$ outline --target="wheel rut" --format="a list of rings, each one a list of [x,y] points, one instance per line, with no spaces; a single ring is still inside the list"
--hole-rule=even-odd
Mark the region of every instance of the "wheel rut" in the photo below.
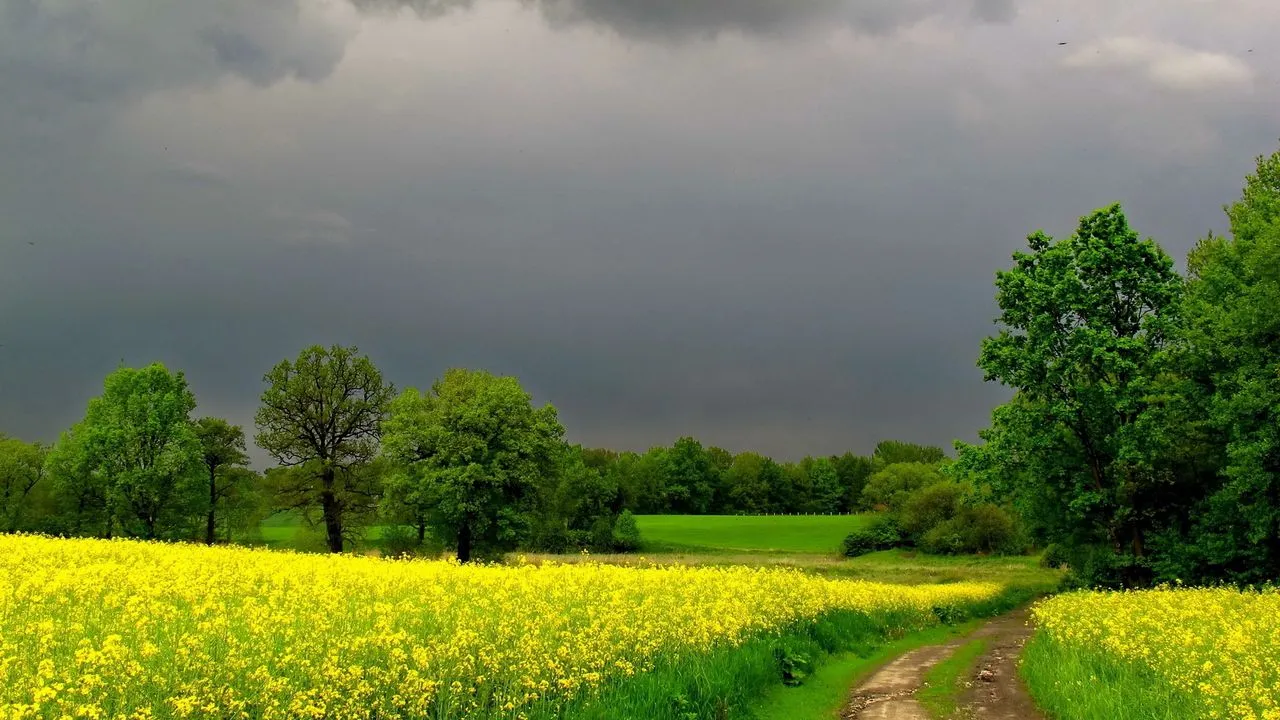
[[[978,661],[965,690],[961,693],[958,717],[976,720],[1043,720],[1044,716],[1037,711],[1017,676],[1017,659],[1023,645],[1030,634],[1029,611],[1025,608],[992,620],[967,636],[941,644],[923,647],[907,652],[885,665],[854,689],[841,715],[843,720],[935,720],[914,696],[924,684],[924,677],[932,667],[948,657],[963,643],[979,638],[988,638],[988,648]]]

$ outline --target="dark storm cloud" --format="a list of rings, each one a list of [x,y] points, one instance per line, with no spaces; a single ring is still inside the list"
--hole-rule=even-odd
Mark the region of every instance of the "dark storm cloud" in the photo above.
[[[1230,12],[1189,0],[1138,0],[1123,13],[1107,2],[1018,3],[555,0],[533,4],[495,0],[354,6],[321,0],[178,3],[161,12],[142,0],[75,4],[0,0],[0,390],[0,431],[48,440],[77,419],[112,367],[159,360],[186,371],[205,412],[251,425],[264,371],[309,343],[357,343],[400,385],[427,385],[449,365],[516,374],[540,399],[556,403],[573,440],[636,449],[691,433],[715,444],[788,456],[868,448],[885,436],[939,443],[973,436],[1005,391],[982,383],[973,359],[993,316],[991,278],[1032,228],[1068,233],[1079,214],[1119,199],[1137,227],[1180,255],[1220,217],[1255,155],[1275,146],[1278,58],[1261,50],[1280,10],[1264,0],[1234,0]]]
[[[535,7],[554,25],[589,23],[607,27],[625,36],[685,38],[692,36],[708,36],[727,31],[761,34],[771,34],[834,23],[844,24],[865,32],[883,33],[941,12],[955,5],[945,0],[807,0],[792,2],[773,0],[520,0],[527,6]],[[364,10],[383,11],[407,7],[428,18],[493,0],[352,0]],[[973,0],[972,15],[986,22],[1007,22],[1017,15],[1013,0]]]

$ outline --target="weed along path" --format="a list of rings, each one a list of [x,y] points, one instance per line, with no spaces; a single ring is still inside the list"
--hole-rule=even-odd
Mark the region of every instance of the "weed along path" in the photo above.
[[[933,720],[949,717],[983,720],[1041,720],[1044,716],[1037,711],[1018,678],[1016,668],[1018,655],[1030,632],[1028,610],[1024,608],[991,620],[969,635],[943,643],[915,649],[902,655],[885,665],[855,688],[841,716],[845,720]],[[919,692],[931,683],[942,683],[942,687],[931,687],[927,705]],[[964,664],[959,667],[947,667],[953,657]],[[961,652],[962,648],[970,648],[981,655]]]

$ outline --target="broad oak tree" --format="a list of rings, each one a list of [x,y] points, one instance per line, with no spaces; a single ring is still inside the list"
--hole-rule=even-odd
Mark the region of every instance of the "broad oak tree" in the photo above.
[[[363,483],[345,483],[344,478],[359,478],[378,450],[380,427],[395,391],[367,357],[359,354],[357,347],[334,346],[327,349],[316,345],[302,351],[294,361],[283,360],[264,376],[266,387],[256,417],[256,443],[284,466],[296,469],[287,475],[293,483],[285,492],[300,510],[318,506],[322,515],[329,551],[342,552],[344,545],[344,514],[353,502],[346,491],[359,493]]]

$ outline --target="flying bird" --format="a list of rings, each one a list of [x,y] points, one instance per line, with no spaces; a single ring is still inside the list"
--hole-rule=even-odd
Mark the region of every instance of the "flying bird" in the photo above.
[[[1068,42],[1057,42],[1058,46],[1064,46],[1068,44]]]

